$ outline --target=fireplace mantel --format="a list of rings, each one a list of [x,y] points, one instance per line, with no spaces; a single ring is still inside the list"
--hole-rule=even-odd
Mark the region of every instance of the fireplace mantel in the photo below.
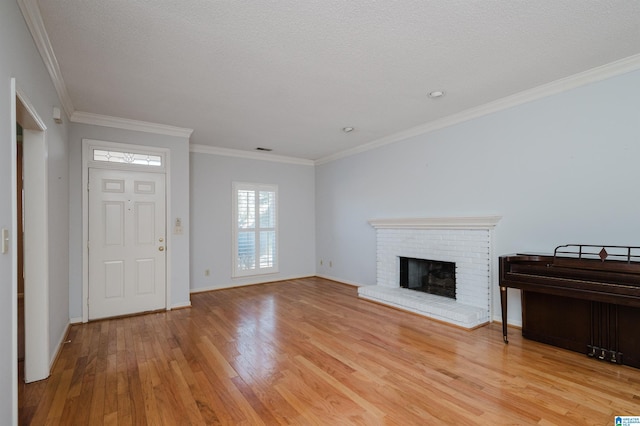
[[[373,219],[368,222],[376,229],[491,229],[495,227],[501,218],[501,216],[478,216],[476,217],[449,217],[427,218],[404,218],[382,219]]]

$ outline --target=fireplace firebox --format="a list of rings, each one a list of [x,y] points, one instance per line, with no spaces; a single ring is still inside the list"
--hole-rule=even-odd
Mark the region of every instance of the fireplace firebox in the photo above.
[[[400,287],[424,292],[440,296],[456,299],[456,294],[455,263],[423,259],[400,257]]]

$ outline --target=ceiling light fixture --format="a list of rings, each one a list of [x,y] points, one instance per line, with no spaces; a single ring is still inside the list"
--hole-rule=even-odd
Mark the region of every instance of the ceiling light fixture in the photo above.
[[[349,133],[353,131],[355,129],[352,127],[346,127],[342,128],[342,130],[344,133]]]
[[[428,94],[429,97],[432,98],[439,98],[444,96],[445,92],[444,91],[436,90],[438,91],[433,91]]]

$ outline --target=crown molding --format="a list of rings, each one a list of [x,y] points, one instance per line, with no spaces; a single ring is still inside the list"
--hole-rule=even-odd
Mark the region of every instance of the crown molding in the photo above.
[[[497,100],[492,102],[451,115],[368,143],[321,158],[315,161],[316,166],[407,139],[413,137],[428,133],[513,107],[589,84],[610,78],[640,69],[640,54],[632,56],[533,88]]]
[[[85,112],[80,111],[76,111],[70,116],[70,121],[74,123],[87,124],[126,130],[130,130],[163,135],[188,138],[192,135],[193,129],[172,126],[110,116]]]
[[[63,79],[61,71],[42,18],[39,7],[36,0],[18,0],[17,2],[23,15],[27,26],[52,80],[59,99],[68,118],[70,118],[74,112],[74,108]]]
[[[361,153],[410,138],[455,125],[476,118],[559,93],[588,84],[640,69],[640,54],[607,64],[531,89],[473,108],[381,138],[377,140],[312,161],[290,157],[253,153],[237,150],[228,150],[221,148],[213,148],[218,152],[210,152],[206,147],[202,150],[195,148],[191,152],[203,152],[213,154],[306,165],[320,165]],[[175,136],[190,137],[193,129],[182,128],[75,111],[49,38],[36,0],[16,0],[38,50],[49,73],[63,108],[70,121],[78,123],[89,124]]]
[[[308,166],[314,166],[315,162],[312,160],[302,159],[294,157],[283,156],[266,153],[263,153],[225,148],[196,144],[190,144],[190,152],[214,155],[225,156],[257,160],[283,163]]]
[[[47,32],[36,0],[17,0],[27,26],[52,80],[59,99],[68,118],[71,122],[96,125],[165,135],[189,138],[194,129],[182,128],[152,123],[94,114],[75,110],[69,95],[56,57]]]
[[[374,219],[369,221],[369,224],[376,229],[493,229],[503,216],[477,216],[475,217],[449,217],[427,218],[409,218],[387,219]]]

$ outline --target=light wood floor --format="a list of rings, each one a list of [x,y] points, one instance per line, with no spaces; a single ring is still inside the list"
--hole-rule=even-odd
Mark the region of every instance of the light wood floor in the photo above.
[[[20,424],[106,425],[253,424],[394,425],[534,424],[549,425],[613,424],[614,415],[640,415],[640,370],[599,362],[582,355],[521,339],[519,330],[511,329],[509,346],[503,343],[499,324],[492,324],[470,332],[359,299],[355,288],[317,278],[310,278],[192,295],[193,308],[72,326],[69,336],[71,342],[65,345],[49,380],[20,387]]]

